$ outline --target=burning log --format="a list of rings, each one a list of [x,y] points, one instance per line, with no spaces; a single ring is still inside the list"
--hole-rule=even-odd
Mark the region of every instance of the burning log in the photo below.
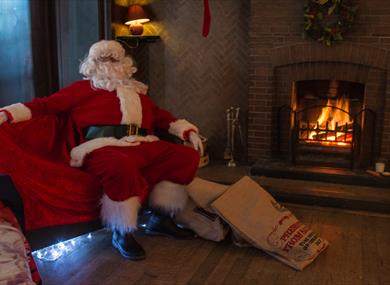
[[[332,141],[342,141],[340,142],[352,141],[352,137],[353,123],[346,123],[340,126],[336,123],[334,128],[329,128],[329,122],[326,122],[326,125],[324,129],[320,128],[319,122],[317,122],[317,124],[315,128],[311,129],[311,133],[310,134],[309,139],[317,140]]]
[[[317,134],[312,137],[313,140],[324,141],[344,142],[351,142],[352,140],[352,134],[350,133],[338,133],[337,137],[335,136],[335,132],[331,131],[327,133],[325,133],[325,132]]]
[[[341,131],[345,132],[349,131],[353,129],[353,123],[345,123],[344,125],[338,126],[338,125],[336,122],[335,131]]]
[[[300,122],[300,129],[303,130],[307,130],[315,132],[318,130],[319,131],[328,131],[332,132],[333,131],[342,132],[349,131],[353,129],[353,123],[346,123],[342,125],[338,125],[338,123],[335,124],[335,128],[333,129],[329,128],[328,123],[328,121],[324,129],[321,128],[318,122],[314,128],[311,128],[309,122]]]

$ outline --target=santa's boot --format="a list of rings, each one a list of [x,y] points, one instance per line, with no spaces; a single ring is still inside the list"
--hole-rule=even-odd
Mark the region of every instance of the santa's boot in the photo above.
[[[126,233],[122,233],[118,230],[114,230],[112,236],[112,244],[118,251],[122,256],[128,259],[133,260],[141,260],[145,259],[145,252],[141,245],[136,241],[132,233],[130,232]]]
[[[169,181],[162,181],[154,186],[150,194],[149,203],[152,209],[149,213],[148,218],[144,226],[144,230],[146,234],[155,235],[161,235],[175,238],[184,239],[194,238],[195,234],[192,230],[183,228],[175,224],[172,218],[174,214],[184,209],[188,199],[185,185],[176,184]]]
[[[131,197],[123,201],[115,201],[111,199],[106,195],[103,195],[101,203],[102,204],[101,211],[102,221],[104,225],[112,230],[112,244],[119,252],[125,258],[133,260],[141,260],[145,258],[145,252],[141,245],[136,241],[132,233],[137,229],[137,224],[138,212],[140,208],[140,201],[139,197]]]
[[[165,214],[160,211],[152,210],[144,227],[144,233],[151,235],[159,235],[173,238],[182,239],[191,239],[195,237],[195,233],[192,230],[183,228],[177,225],[169,215]]]

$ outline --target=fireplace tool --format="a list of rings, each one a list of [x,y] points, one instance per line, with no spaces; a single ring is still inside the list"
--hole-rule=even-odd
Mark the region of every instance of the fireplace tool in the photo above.
[[[241,131],[241,127],[239,123],[239,117],[240,109],[239,107],[235,108],[231,107],[226,110],[227,132],[227,144],[224,153],[224,159],[229,160],[227,164],[228,167],[236,167],[237,165],[234,158],[236,132],[238,131],[241,139],[242,132]]]
[[[227,140],[226,146],[224,152],[224,158],[225,160],[229,160],[232,158],[231,139],[231,123],[232,119],[231,108],[226,109],[226,118],[227,128],[227,132],[226,136]]]

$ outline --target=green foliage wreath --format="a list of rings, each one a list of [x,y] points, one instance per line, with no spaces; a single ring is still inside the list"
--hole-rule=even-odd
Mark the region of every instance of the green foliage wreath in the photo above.
[[[359,6],[353,4],[353,0],[309,0],[304,7],[304,18],[305,20],[304,27],[306,35],[318,41],[323,43],[327,46],[331,46],[334,42],[343,40],[343,34],[352,26],[358,7]]]

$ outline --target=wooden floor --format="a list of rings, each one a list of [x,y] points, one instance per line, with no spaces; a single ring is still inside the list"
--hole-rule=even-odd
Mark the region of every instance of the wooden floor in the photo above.
[[[200,239],[190,240],[175,240],[159,237],[148,237],[141,234],[137,235],[138,240],[144,247],[147,253],[147,260],[135,262],[123,259],[111,246],[111,236],[109,232],[100,231],[93,235],[93,241],[85,243],[77,250],[54,262],[45,262],[36,260],[44,285],[77,284],[140,284],[262,284],[267,285],[278,284],[316,285],[327,284],[366,285],[371,284],[390,285],[390,216],[351,212],[334,209],[309,206],[286,205],[295,215],[330,242],[329,248],[323,253],[308,267],[301,272],[295,270],[283,264],[259,250],[252,248],[240,248],[235,246],[228,240],[221,243],[212,242]]]

